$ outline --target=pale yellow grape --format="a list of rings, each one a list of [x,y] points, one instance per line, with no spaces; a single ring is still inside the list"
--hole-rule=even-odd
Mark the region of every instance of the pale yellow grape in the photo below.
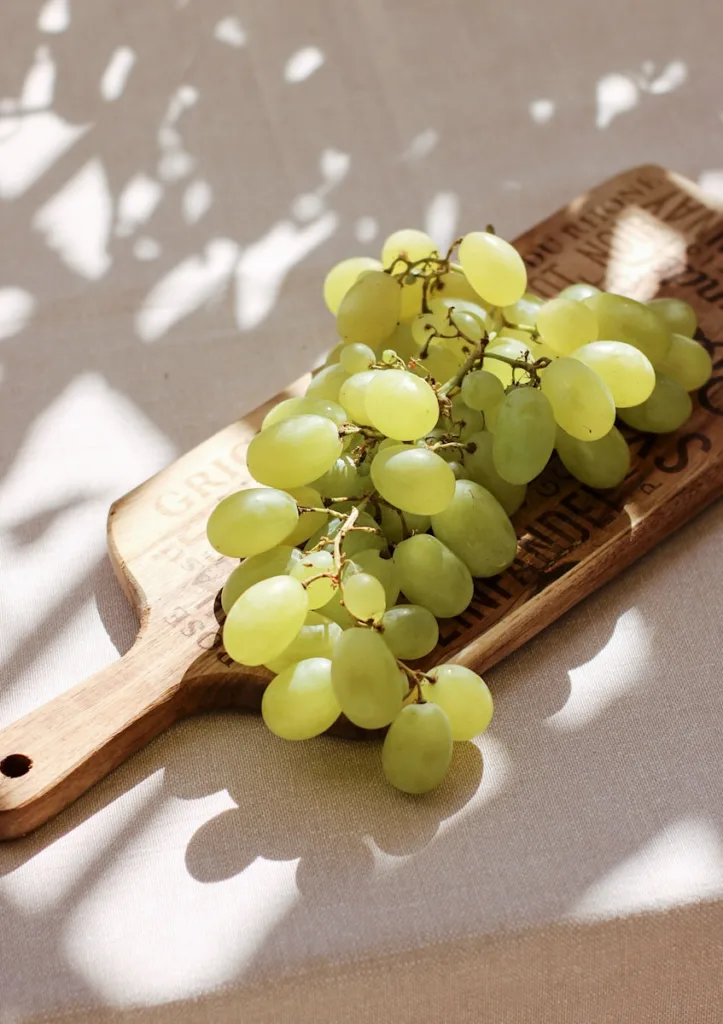
[[[597,337],[601,340],[616,340],[632,345],[644,353],[655,367],[664,358],[671,344],[672,332],[665,319],[652,308],[627,297],[606,293],[601,293],[585,299],[585,305],[593,311],[597,319],[598,329]]]
[[[459,246],[459,260],[466,276],[477,293],[486,301],[495,306],[505,307],[517,302],[525,292],[527,284],[527,274],[524,262],[515,248],[508,242],[488,232],[476,231],[465,236]]]
[[[249,666],[262,665],[278,657],[296,636],[303,625],[309,609],[307,595],[300,581],[288,575],[281,575],[262,580],[250,587],[232,605],[223,628],[223,644],[230,657],[238,663]]]
[[[687,391],[695,391],[709,380],[713,371],[713,366],[711,356],[703,346],[691,338],[680,334],[673,334],[671,346],[665,358],[658,364],[659,373],[681,385]]]
[[[454,333],[455,327],[459,328],[467,337],[474,341],[480,340],[482,334],[494,330],[495,325],[488,311],[480,304],[480,300],[473,302],[458,298],[436,298],[429,302],[429,313],[440,327],[440,332],[444,334]],[[476,328],[471,322],[476,322]]]
[[[466,565],[473,577],[488,577],[498,574],[511,565],[516,555],[517,541],[514,529],[506,513],[495,497],[482,486],[470,480],[457,480],[454,498],[444,511],[432,517],[432,529],[435,536]],[[403,578],[401,584],[404,591]]]
[[[395,604],[400,591],[397,571],[391,558],[382,556],[381,552],[375,548],[366,548],[354,554],[353,562],[347,565],[346,569],[353,567],[354,572],[361,571],[369,574],[378,579],[384,590],[386,601],[386,605],[389,609]]]
[[[471,574],[464,562],[436,537],[421,532],[397,544],[393,556],[402,592],[410,603],[423,606],[438,618],[449,618],[461,614],[469,604],[473,595],[473,583]]]
[[[675,298],[660,298],[651,300],[646,304],[664,319],[673,333],[692,338],[696,331],[698,324],[697,314],[692,306],[683,300]]]
[[[593,285],[583,282],[579,282],[568,286],[561,290],[558,297],[563,298],[569,298],[578,301],[583,301],[591,296],[600,294],[600,289]]]
[[[371,548],[381,550],[386,548],[386,542],[381,535],[380,527],[368,513],[361,511],[355,522],[355,526],[368,528],[377,532],[357,531],[351,531],[346,534],[341,546],[342,552],[346,557],[353,557],[357,552]],[[328,518],[327,524],[308,540],[306,547],[310,549],[316,546],[324,535],[329,538],[330,549],[336,534],[342,525],[342,520],[338,518]]]
[[[356,463],[350,455],[346,454],[339,457],[334,464],[324,475],[313,482],[313,487],[325,498],[348,497],[359,497],[368,489],[363,478],[359,476]]]
[[[342,386],[339,393],[339,402],[345,410],[349,419],[358,425],[370,425],[371,421],[366,406],[366,397],[368,388],[374,378],[383,371],[375,370],[365,370],[349,377]]]
[[[427,382],[404,370],[391,369],[379,372],[370,382],[364,393],[364,405],[374,427],[386,436],[400,440],[420,438],[434,427],[439,416],[439,406],[436,395]]]
[[[346,347],[346,343],[340,340],[328,353],[323,365],[325,369],[333,365],[338,364],[342,350]]]
[[[389,269],[400,256],[406,259],[410,264],[430,256],[437,256],[437,247],[429,235],[419,229],[400,229],[391,234],[384,242],[381,256],[383,267]],[[404,265],[400,260],[393,269],[394,274],[404,269]]]
[[[248,589],[262,580],[288,573],[302,556],[301,552],[287,543],[246,559],[232,571],[222,590],[221,601],[223,611],[228,614],[235,601]]]
[[[600,489],[617,487],[626,477],[630,467],[630,451],[628,445],[618,428],[614,427],[603,437],[589,443],[572,437],[559,428],[556,439],[556,449],[565,468],[577,479],[588,486]]]
[[[384,613],[386,606],[386,598],[384,588],[381,582],[369,573],[359,572],[348,577],[343,584],[342,599],[348,611],[355,617],[363,621],[380,619]]]
[[[297,546],[302,544],[326,523],[327,517],[323,512],[304,512],[299,515],[298,521],[292,532],[284,540],[285,544]],[[322,504],[321,494],[314,487],[305,486],[292,489],[288,491],[299,506],[304,506],[312,508],[320,508]]]
[[[572,354],[572,358],[579,360],[589,367],[607,384],[616,406],[622,408],[640,404],[651,394],[655,384],[655,371],[649,360],[641,351],[626,343],[614,341],[596,341],[581,347]]]
[[[315,610],[320,608],[331,600],[337,588],[337,584],[335,580],[329,577],[322,577],[307,584],[306,581],[322,573],[332,573],[334,569],[334,563],[332,553],[325,550],[305,553],[300,560],[296,562],[290,572],[290,576],[305,585],[309,608]]]
[[[368,270],[382,270],[382,265],[378,260],[365,256],[358,256],[343,260],[332,268],[326,276],[323,287],[324,300],[330,312],[336,314],[343,298],[358,278],[361,272]]]
[[[400,323],[393,333],[384,343],[383,350],[392,350],[405,362],[419,354],[420,347],[414,339],[412,333],[411,323]]]
[[[362,728],[371,729],[381,728],[390,723],[398,713],[402,704],[396,660],[378,633],[367,628],[353,628],[345,631],[335,644],[332,660],[332,685],[342,710],[349,720]]]
[[[505,394],[503,384],[497,376],[487,370],[475,370],[465,375],[461,387],[461,395],[463,400],[468,407],[485,413],[504,399]]]
[[[506,307],[502,310],[505,321],[514,326],[523,326],[534,327],[536,323],[537,315],[540,309],[544,304],[544,300],[530,292],[526,292],[516,303]]]
[[[463,454],[463,463],[469,478],[482,486],[492,494],[501,505],[508,516],[512,516],[521,506],[525,500],[527,488],[525,484],[513,484],[502,478],[494,465],[493,455],[494,435],[487,431],[482,431],[469,436]]]
[[[314,415],[301,415],[282,421],[256,435],[250,442],[247,452],[247,464],[249,472],[259,482],[271,487],[292,488],[309,484],[329,470],[342,452],[342,444],[335,424],[327,418]]]
[[[435,703],[418,704],[414,703],[404,707],[393,721],[385,738],[382,750],[382,767],[387,780],[397,789],[410,794],[422,794],[434,789],[443,781],[452,758],[453,746],[452,730],[445,712]]]
[[[556,421],[566,432],[581,440],[596,440],[609,432],[615,421],[615,404],[608,387],[594,371],[578,360],[565,356],[550,364],[541,373],[541,390],[550,401]]]
[[[402,323],[410,322],[421,313],[424,293],[423,284],[423,279],[418,273],[411,273],[401,279],[401,305],[399,318]]]
[[[210,544],[219,552],[230,557],[244,558],[269,550],[285,540],[297,524],[299,518],[296,503],[292,497],[284,491],[272,488],[250,488],[232,494],[223,499],[214,509],[207,522],[207,534]]]
[[[387,339],[393,332],[399,320],[401,308],[401,287],[394,278],[382,271],[370,271],[357,280],[342,299],[337,315],[337,329],[340,336],[346,340],[373,345]]]
[[[434,336],[440,334],[450,333],[449,326],[446,322],[446,306],[441,313],[438,311],[437,315],[430,313],[423,313],[416,317],[411,323],[411,333],[414,341],[421,351]]]
[[[344,409],[335,401],[319,398],[304,396],[287,399],[274,406],[267,414],[262,423],[261,431],[277,423],[294,416],[305,414],[319,415],[331,419],[338,427],[347,419]]]
[[[435,298],[439,297],[444,298],[449,297],[463,299],[475,303],[481,303],[481,296],[477,293],[461,270],[452,269],[439,277],[433,285],[430,291],[431,297]]]
[[[416,375],[425,378],[429,375],[436,383],[444,384],[454,376],[464,360],[442,344],[432,342],[428,352],[424,357],[420,355],[416,367],[411,369]]]
[[[306,740],[322,734],[334,723],[341,713],[341,708],[332,688],[331,675],[331,661],[327,658],[315,657],[301,661],[286,668],[270,682],[263,694],[261,711],[264,722],[271,732],[285,740]]]
[[[539,310],[537,316],[537,328],[543,341],[559,354],[568,355],[576,349],[598,338],[598,324],[594,313],[585,303],[569,298],[559,297],[544,304]]]
[[[524,360],[534,361],[536,357],[531,351],[533,346],[528,336],[525,340],[519,340],[507,337],[501,336],[488,345],[485,350],[483,366],[485,370],[498,378],[506,389],[513,383],[513,368],[509,363],[494,357],[501,356],[505,359]],[[523,371],[519,369],[514,369],[514,381],[522,379]]]
[[[343,631],[357,626],[356,620],[351,616],[342,603],[341,594],[341,588],[338,588],[330,601],[318,610],[319,613],[331,621]]]
[[[448,464],[452,470],[456,480],[465,479],[470,479],[470,476],[463,463],[456,460],[448,461]]]
[[[325,367],[313,376],[306,390],[306,397],[324,399],[338,404],[340,389],[349,376],[339,363]]]
[[[493,463],[499,475],[511,484],[526,484],[541,473],[553,452],[556,429],[555,417],[548,399],[540,390],[530,387],[521,387],[513,390],[506,396],[500,408],[494,434],[493,451]]]
[[[452,413],[451,421],[445,417],[439,421],[447,432],[458,432],[462,442],[473,434],[484,428],[485,422],[484,414],[478,410],[470,408],[466,403],[462,394],[458,393],[451,401]],[[445,460],[451,461],[457,458],[458,452],[453,449],[442,449],[440,453]]]
[[[269,661],[264,665],[272,672],[277,674],[292,665],[309,658],[331,658],[335,643],[342,634],[342,629],[340,625],[316,611],[309,611],[303,624],[297,635],[278,657]]]
[[[410,513],[404,513],[398,510],[382,504],[380,511],[381,528],[385,536],[393,545],[416,533],[424,533],[429,529],[431,521],[429,516],[417,516]]]
[[[432,515],[443,510],[453,498],[455,481],[453,473],[442,458],[429,450],[399,445],[379,452],[374,458],[371,468],[371,478],[375,487],[384,499],[403,511],[421,515]]]
[[[419,605],[403,604],[388,609],[382,619],[383,633],[381,634],[385,642],[396,658],[404,660],[412,660],[424,657],[432,651],[438,643],[439,629],[435,616],[426,608]]]
[[[449,721],[454,741],[465,741],[473,739],[487,729],[493,716],[493,701],[489,689],[481,677],[470,669],[454,664],[444,664],[431,670],[429,674],[435,682],[422,682],[422,692],[425,699],[441,708],[446,714]]]
[[[643,432],[660,433],[673,432],[683,425],[692,413],[692,401],[688,392],[674,380],[658,375],[655,387],[650,397],[641,405],[620,410],[620,418],[627,424]]]
[[[351,343],[343,347],[341,352],[339,361],[344,370],[351,375],[368,370],[372,363],[377,359],[374,350],[367,345],[359,343]]]

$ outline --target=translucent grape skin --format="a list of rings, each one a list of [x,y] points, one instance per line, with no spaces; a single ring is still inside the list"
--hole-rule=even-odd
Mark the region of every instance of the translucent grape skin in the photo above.
[[[540,390],[530,387],[520,387],[507,394],[500,408],[496,425],[492,450],[495,469],[502,478],[513,484],[526,484],[540,474],[549,460],[554,448],[556,425],[550,402]]]
[[[390,269],[398,257],[404,257],[410,264],[438,253],[435,243],[427,233],[420,230],[407,228],[396,231],[385,240],[382,250],[382,264],[385,269]],[[404,269],[403,263],[399,262],[394,268],[395,273]]]
[[[397,571],[391,558],[387,557],[382,557],[380,551],[375,548],[365,548],[354,555],[353,561],[345,566],[345,571],[362,572],[368,573],[378,579],[383,586],[386,598],[386,607],[391,608],[396,602],[400,591]]]
[[[650,397],[641,405],[621,410],[619,414],[622,421],[639,431],[653,433],[668,433],[679,429],[692,413],[692,401],[689,394],[679,383],[658,374],[655,387]]]
[[[401,710],[392,723],[385,738],[382,750],[382,767],[387,780],[397,789],[410,794],[422,794],[434,789],[443,781],[452,758],[453,746],[452,730],[448,718],[440,706],[434,703],[408,704]]]
[[[335,693],[343,712],[350,721],[363,728],[370,729],[382,728],[392,722],[402,706],[402,695],[400,690],[396,660],[378,633],[364,627],[347,629],[336,643],[332,657],[332,682]]]
[[[660,374],[676,382],[688,392],[695,391],[708,381],[712,375],[713,365],[711,357],[707,350],[695,340],[678,333],[673,334],[671,346],[666,356],[658,365],[658,370]]]
[[[365,256],[359,256],[346,259],[335,265],[326,276],[323,287],[324,300],[330,312],[335,316],[344,297],[363,271],[370,270],[382,270],[382,265],[378,260]]]
[[[300,513],[298,521],[292,532],[284,540],[285,544],[297,546],[302,544],[326,523],[327,517],[323,512],[310,511]],[[318,509],[322,504],[321,494],[315,488],[307,486],[297,488],[293,488],[288,491],[297,503],[297,507],[302,506]]]
[[[396,658],[404,660],[412,660],[424,657],[434,649],[439,639],[439,629],[436,618],[428,609],[418,605],[404,604],[389,608],[382,618],[383,633],[382,637]]]
[[[322,734],[334,723],[341,713],[341,708],[333,690],[331,676],[331,660],[319,657],[304,660],[287,667],[271,681],[264,691],[261,709],[263,720],[271,732],[285,740],[306,740]]]
[[[618,429],[614,426],[606,436],[591,442],[584,442],[572,437],[558,427],[556,449],[565,468],[577,479],[588,486],[599,489],[616,488],[627,476],[630,466],[630,451],[627,443]]]
[[[511,564],[516,555],[517,541],[514,529],[502,507],[488,490],[472,481],[460,480],[456,482],[454,499],[442,513],[432,516],[432,528],[435,536],[466,565],[473,577],[490,577],[501,572]],[[404,590],[404,580],[401,589],[416,603],[423,603]]]
[[[386,596],[382,583],[371,574],[360,572],[349,576],[344,583],[342,597],[344,604],[351,615],[362,621],[381,620],[386,607]]]
[[[432,669],[428,674],[434,682],[423,681],[422,686],[422,694],[424,698],[440,707],[445,713],[449,721],[454,741],[465,741],[470,740],[484,732],[488,727],[493,715],[493,702],[491,694],[486,684],[478,674],[463,666],[452,664],[445,664]]]
[[[305,585],[308,607],[313,610],[320,608],[331,600],[337,588],[337,584],[331,577],[323,576],[308,584],[307,581],[320,574],[333,572],[334,566],[332,553],[324,550],[306,553],[295,563],[290,572],[291,577]]]
[[[572,357],[582,362],[596,372],[608,387],[616,407],[623,408],[642,403],[650,396],[655,385],[655,370],[646,356],[638,349],[624,342],[600,340],[583,346],[573,353]]]
[[[537,314],[537,327],[543,341],[561,355],[567,355],[576,349],[598,338],[598,326],[595,314],[584,304],[570,297],[558,297],[544,304]]]
[[[451,500],[454,493],[455,478],[447,463],[437,454],[426,449],[398,445],[379,452],[372,461],[371,476],[373,484],[384,499],[403,511],[421,515],[432,515],[444,509]]]
[[[567,433],[581,440],[595,440],[606,435],[615,423],[615,404],[609,389],[596,373],[580,361],[569,357],[563,357],[550,364],[540,374],[542,392],[550,401],[556,421]]]
[[[339,392],[339,401],[350,419],[358,425],[371,425],[371,419],[366,407],[366,398],[367,390],[371,382],[380,371],[376,370],[366,370],[349,376],[342,385]]]
[[[569,285],[561,290],[558,296],[560,298],[568,298],[577,301],[583,301],[592,296],[600,293],[600,289],[593,285],[583,282],[580,282]]]
[[[365,408],[373,426],[388,437],[399,440],[413,440],[423,436],[433,429],[439,416],[439,405],[435,393],[426,381],[404,370],[393,369],[377,373],[369,383],[364,396]]]
[[[358,343],[352,343],[342,347],[339,362],[347,373],[354,374],[368,370],[372,363],[374,363],[376,358],[374,350],[368,346]]]
[[[223,499],[214,509],[207,522],[207,536],[213,548],[229,557],[244,558],[269,550],[284,541],[296,526],[299,516],[295,500],[284,491],[272,488],[250,488],[232,494]]]
[[[266,415],[261,426],[261,431],[289,417],[305,414],[311,414],[324,416],[330,419],[338,426],[345,422],[347,418],[344,410],[336,401],[306,395],[308,396],[292,397],[274,405]]]
[[[692,339],[698,326],[697,314],[694,309],[684,300],[668,297],[652,299],[646,304],[665,320],[672,332]]]
[[[313,376],[307,387],[305,397],[312,398],[318,398],[340,404],[339,399],[340,388],[349,376],[340,364],[336,363],[325,367]]]
[[[248,558],[235,568],[228,578],[222,590],[221,601],[224,613],[228,614],[235,601],[249,588],[260,581],[271,577],[283,575],[291,571],[296,561],[301,558],[301,551],[285,543],[270,550]]]
[[[342,444],[335,424],[329,419],[314,415],[300,415],[280,422],[256,435],[250,442],[247,452],[247,466],[254,479],[271,487],[292,488],[309,484],[327,472],[341,454]]]
[[[336,642],[343,632],[340,625],[316,611],[309,611],[299,633],[279,656],[265,663],[265,667],[276,675],[292,665],[309,658],[325,658],[330,659]]]
[[[602,340],[614,340],[627,343],[643,352],[655,367],[664,358],[671,344],[672,333],[665,319],[651,307],[624,296],[608,293],[600,293],[587,298],[584,304],[593,311],[597,320],[598,328],[598,338]]]
[[[450,618],[462,613],[469,604],[473,595],[473,585],[471,573],[464,562],[436,537],[424,533],[415,535],[403,541],[396,546],[393,557],[398,573],[401,590],[410,603],[423,606],[438,618]]]
[[[502,478],[494,465],[493,456],[494,435],[485,430],[469,436],[463,454],[463,462],[469,478],[482,486],[496,498],[508,516],[512,516],[522,505],[525,499],[527,490],[526,484],[513,484]]]
[[[290,576],[275,576],[258,582],[248,589],[233,603],[223,627],[223,643],[226,651],[233,660],[241,664],[251,666],[262,665],[278,657],[293,640],[302,627],[309,609],[306,592],[300,582]]]
[[[527,284],[527,274],[525,264],[516,249],[506,241],[491,233],[477,231],[466,235],[459,246],[459,260],[464,272],[473,288],[487,302],[495,306],[505,307],[517,302],[525,292]]]
[[[401,304],[401,289],[397,281],[390,275],[381,271],[372,270],[357,279],[342,299],[337,314],[337,329],[340,336],[346,340],[374,346],[389,337],[395,329],[400,318]]]

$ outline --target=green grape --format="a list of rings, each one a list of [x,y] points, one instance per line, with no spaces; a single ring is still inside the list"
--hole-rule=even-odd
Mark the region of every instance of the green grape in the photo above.
[[[463,462],[469,478],[489,491],[498,501],[508,516],[512,516],[521,506],[525,500],[527,488],[525,484],[513,484],[502,478],[494,465],[493,454],[494,437],[489,431],[481,431],[470,436],[467,440],[467,444],[463,453]],[[473,451],[468,450],[474,445]]]
[[[462,299],[474,303],[479,304],[483,301],[467,279],[461,268],[454,268],[442,275],[434,282],[431,291],[433,297]]]
[[[249,588],[233,603],[223,627],[223,643],[226,651],[233,660],[247,666],[262,665],[278,657],[296,636],[303,625],[309,609],[307,594],[300,582],[288,575],[281,575],[261,580]]]
[[[609,432],[615,421],[615,404],[609,389],[597,374],[582,362],[573,358],[565,357],[557,360],[544,369],[540,374],[542,391],[550,401],[556,422],[568,433],[581,440],[596,440]]]
[[[580,282],[568,286],[561,290],[558,297],[572,299],[578,301],[583,301],[594,295],[600,294],[600,289],[590,284],[586,283]]]
[[[465,236],[459,246],[459,258],[462,268],[470,283],[483,299],[495,306],[505,307],[517,302],[525,293],[527,282],[527,274],[524,262],[518,252],[511,244],[491,233],[478,231]]]
[[[347,557],[353,558],[357,552],[372,548],[383,551],[386,547],[386,542],[380,531],[379,526],[367,512],[360,512],[354,525],[375,530],[375,533],[363,531],[351,531],[345,535],[341,547],[342,553]],[[339,518],[330,518],[324,526],[315,534],[310,537],[306,546],[309,550],[317,545],[323,536],[327,537],[331,548],[336,534],[343,524],[343,520]],[[338,511],[347,511],[345,508]]]
[[[352,565],[355,571],[361,571],[369,574],[379,580],[385,592],[386,606],[390,608],[396,603],[400,590],[397,571],[391,558],[382,556],[380,551],[375,548],[365,548],[354,555],[353,563],[347,564],[347,571]]]
[[[402,702],[396,660],[378,633],[367,628],[352,628],[345,631],[335,644],[332,660],[332,686],[343,712],[350,721],[363,728],[370,729],[382,728],[390,723],[400,710]]]
[[[466,566],[473,577],[488,577],[500,573],[512,563],[516,555],[517,541],[514,529],[506,513],[495,497],[481,485],[469,480],[456,481],[455,495],[452,501],[444,511],[432,517],[432,529],[436,538],[449,548]],[[406,596],[417,603],[425,604],[409,594],[404,588],[404,578],[400,583]]]
[[[341,455],[327,472],[313,483],[313,486],[323,498],[346,497],[360,497],[368,488],[363,480],[359,475],[355,461],[349,454]]]
[[[664,358],[671,344],[672,332],[665,319],[651,307],[626,297],[609,293],[601,293],[585,299],[585,305],[592,310],[597,319],[598,329],[597,337],[601,340],[614,340],[627,343],[643,352],[654,366]]]
[[[235,601],[247,590],[255,584],[270,577],[281,576],[290,572],[296,562],[302,557],[302,553],[287,543],[246,559],[232,571],[222,590],[221,602],[224,613],[228,614]]]
[[[544,343],[550,346],[557,354],[568,355],[579,347],[597,339],[598,335],[597,319],[593,311],[584,303],[571,298],[559,297],[544,304],[538,312],[537,321],[537,328]]]
[[[437,314],[437,315],[430,313],[422,313],[412,320],[410,326],[411,335],[414,342],[420,351],[427,344],[432,336],[438,334],[449,333],[445,329],[446,322],[445,320],[446,312],[444,316]]]
[[[623,408],[640,404],[648,398],[655,385],[655,370],[646,356],[638,349],[624,342],[610,341],[596,341],[583,346],[575,351],[572,357],[582,362],[595,372],[605,383],[609,389],[616,407]]]
[[[304,512],[299,515],[298,521],[292,532],[284,540],[285,544],[297,546],[302,544],[326,523],[327,516],[322,512]],[[322,504],[321,496],[316,488],[305,486],[298,488],[294,488],[288,491],[294,499],[298,506],[305,506],[318,509]]]
[[[309,484],[321,476],[334,465],[342,450],[342,444],[335,424],[327,418],[314,415],[301,415],[282,421],[256,435],[250,442],[247,452],[247,464],[249,472],[258,481],[271,487],[292,488]]]
[[[333,597],[329,602],[318,610],[320,614],[331,621],[343,631],[357,626],[357,622],[349,613],[342,603],[341,588],[338,588]]]
[[[498,377],[486,370],[476,370],[466,374],[462,381],[461,388],[461,395],[463,400],[468,407],[485,413],[494,406],[498,405],[504,398],[504,386]]]
[[[444,383],[453,377],[462,364],[463,356],[457,354],[443,344],[437,344],[436,342],[431,344],[428,353],[424,357],[412,370],[416,375],[425,378],[429,375],[436,383]]]
[[[305,553],[290,571],[290,576],[302,583],[321,573],[334,572],[334,563],[332,553],[325,550]],[[325,605],[332,597],[337,588],[337,583],[331,577],[322,577],[305,586],[309,609],[316,610]]]
[[[489,333],[495,329],[495,323],[487,310],[480,304],[482,300],[470,301],[459,298],[447,297],[433,299],[429,304],[429,310],[436,323],[440,325],[440,333],[449,335],[457,326],[471,341],[479,341],[485,332]]]
[[[649,398],[639,405],[621,410],[619,414],[621,419],[630,426],[642,432],[657,433],[668,433],[677,430],[688,419],[692,412],[692,403],[689,393],[677,382],[658,374],[655,387]]]
[[[232,494],[223,499],[214,509],[207,522],[207,534],[210,544],[219,552],[230,557],[244,558],[269,550],[285,540],[297,524],[299,516],[295,500],[286,491],[270,488],[250,488]]]
[[[317,399],[322,399],[339,404],[339,393],[342,385],[348,377],[346,371],[338,363],[323,368],[313,376],[306,390],[305,397]]]
[[[331,658],[335,643],[342,634],[342,629],[340,625],[316,611],[309,611],[299,633],[278,657],[267,662],[264,666],[276,675],[290,666],[309,658]]]
[[[392,349],[385,349],[382,354],[381,360],[385,365],[390,366],[394,365],[400,357],[396,351]]]
[[[431,702],[441,708],[446,714],[449,721],[454,741],[465,741],[470,740],[484,732],[489,725],[493,715],[493,702],[491,694],[483,679],[476,673],[465,667],[454,664],[444,664],[431,670],[429,675],[435,682],[422,682],[422,693],[426,701]]]
[[[419,273],[410,273],[401,279],[401,298],[400,323],[408,323],[421,313],[422,309],[424,293],[423,278]]]
[[[648,301],[647,305],[665,320],[671,331],[675,334],[682,335],[688,338],[692,338],[696,332],[698,321],[696,313],[692,306],[681,299],[664,297]]]
[[[366,398],[369,386],[378,374],[383,371],[375,370],[365,370],[349,377],[342,386],[339,393],[339,401],[345,410],[350,420],[359,425],[370,425],[371,421],[366,408]]]
[[[456,480],[467,479],[471,479],[463,463],[456,460],[448,461],[448,464],[454,475]]]
[[[393,558],[397,570],[401,590],[409,602],[426,608],[438,618],[450,618],[462,613],[469,604],[473,595],[473,584],[470,572],[463,561],[435,536],[423,533],[402,541],[395,548]]]
[[[397,281],[388,274],[381,271],[372,270],[360,277],[351,287],[342,300],[337,313],[337,329],[340,336],[345,340],[367,344],[372,346],[387,339],[393,332],[399,319],[401,307],[401,289]]]
[[[446,714],[438,705],[430,703],[408,705],[401,710],[392,723],[385,738],[382,750],[382,766],[386,778],[394,787],[406,793],[417,794],[425,793],[433,789],[443,781],[452,758],[453,746],[452,730]]]
[[[671,346],[666,356],[657,366],[660,374],[676,382],[687,391],[695,391],[709,380],[713,371],[713,366],[711,357],[707,350],[695,340],[681,334],[673,334]]]
[[[374,427],[388,437],[400,440],[416,439],[423,436],[435,426],[439,415],[439,406],[435,392],[427,383],[408,371],[392,369],[378,372],[368,385],[364,394],[364,405]]]
[[[420,516],[403,512],[382,504],[380,511],[381,528],[388,541],[395,544],[416,533],[424,533],[430,528],[431,520],[429,516]]]
[[[384,268],[389,269],[400,256],[411,264],[428,257],[437,255],[436,245],[429,235],[419,229],[400,229],[391,234],[384,242],[382,250],[382,263]],[[394,272],[401,271],[404,265],[400,262],[394,268]]]
[[[334,723],[341,713],[341,708],[333,690],[331,678],[331,662],[328,658],[314,657],[295,663],[285,669],[272,680],[263,693],[261,711],[264,722],[271,732],[285,740],[306,740],[322,734]]]
[[[529,292],[525,292],[523,296],[515,303],[506,307],[502,311],[506,322],[514,326],[521,326],[535,327],[538,312],[544,304],[544,300]]]
[[[373,349],[366,345],[358,343],[353,343],[343,346],[340,356],[340,364],[348,374],[353,375],[368,370],[371,365],[376,359],[376,355]]]
[[[346,346],[343,341],[339,341],[330,351],[327,355],[323,367],[326,368],[339,363],[340,356],[342,351]]]
[[[348,576],[343,584],[342,593],[342,599],[350,614],[360,620],[364,621],[381,619],[386,607],[386,597],[384,588],[381,582],[369,573],[359,572]]]
[[[532,344],[528,337],[524,340],[514,339],[510,337],[500,336],[486,347],[484,355],[484,370],[496,376],[505,389],[513,384],[513,367],[494,356],[502,356],[506,359],[527,359],[534,361],[536,357],[532,352]],[[523,372],[519,369],[514,369],[514,382],[522,378]]]
[[[363,271],[372,270],[382,270],[382,265],[378,260],[365,256],[359,256],[346,259],[335,265],[326,276],[323,287],[324,300],[330,312],[335,316],[344,297]]]
[[[454,475],[442,458],[429,450],[398,445],[379,452],[372,461],[371,472],[372,482],[382,498],[403,511],[421,515],[432,515],[443,510],[452,499],[455,482]]]
[[[383,632],[382,636],[385,642],[396,658],[404,660],[412,660],[424,657],[432,651],[438,643],[439,629],[435,616],[426,608],[419,605],[408,604],[391,607],[385,613],[382,619]]]
[[[393,350],[406,364],[411,359],[419,355],[420,347],[414,339],[410,323],[400,323],[393,333],[384,343],[384,350]]]
[[[317,415],[331,419],[338,427],[347,420],[346,412],[337,402],[319,398],[305,396],[289,398],[275,405],[266,415],[261,426],[262,431],[277,423],[297,415],[310,414]]]
[[[493,448],[493,463],[499,475],[511,484],[525,484],[540,474],[549,460],[554,448],[556,426],[551,404],[541,391],[531,387],[520,387],[509,392],[500,409],[494,435]]]
[[[461,441],[466,441],[468,437],[484,428],[485,420],[484,414],[477,410],[471,408],[465,403],[463,395],[459,393],[451,401],[452,411],[452,422],[457,425]],[[456,456],[455,449],[443,449],[443,457],[448,456],[451,462]]]
[[[600,489],[617,487],[627,476],[630,466],[630,451],[627,443],[617,428],[613,426],[608,434],[594,441],[586,442],[573,437],[558,428],[556,443],[557,452],[565,468],[577,479],[588,486]]]

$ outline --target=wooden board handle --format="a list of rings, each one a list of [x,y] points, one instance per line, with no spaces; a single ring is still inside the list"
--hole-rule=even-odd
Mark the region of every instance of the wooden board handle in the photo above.
[[[156,644],[142,637],[125,656],[0,732],[0,840],[19,837],[34,829],[65,807],[134,752],[141,748],[184,714],[179,689],[186,663],[182,653],[174,657],[174,648]]]

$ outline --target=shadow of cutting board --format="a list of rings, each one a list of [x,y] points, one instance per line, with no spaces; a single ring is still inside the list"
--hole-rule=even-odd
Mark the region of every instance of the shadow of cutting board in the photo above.
[[[549,298],[570,282],[584,280],[644,300],[660,294],[684,298],[696,308],[700,322],[699,337],[714,355],[714,376],[698,395],[692,417],[677,434],[654,438],[625,429],[633,454],[632,471],[620,489],[599,493],[574,481],[555,459],[528,491],[528,499],[515,518],[520,543],[513,567],[496,579],[477,581],[474,600],[463,616],[442,623],[439,645],[424,665],[452,659],[482,671],[499,661],[723,493],[723,210],[685,179],[657,167],[638,167],[603,184],[516,240],[528,266],[530,290]],[[247,444],[275,399],[212,437],[113,505],[108,520],[109,554],[119,580],[140,620],[137,643],[122,659],[0,732],[0,840],[21,836],[42,824],[178,719],[212,709],[233,708],[258,710],[269,672],[235,666],[221,648],[219,589],[235,563],[210,549],[204,529],[209,512],[225,494],[251,483],[244,464]],[[360,732],[341,719],[335,731],[350,736]],[[302,379],[280,397],[301,393],[307,381]]]

